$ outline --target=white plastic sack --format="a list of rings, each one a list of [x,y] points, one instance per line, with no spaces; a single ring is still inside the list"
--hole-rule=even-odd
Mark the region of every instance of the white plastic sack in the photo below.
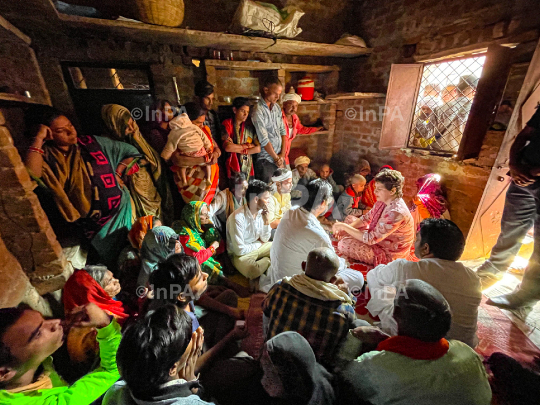
[[[241,33],[246,29],[268,32],[278,37],[294,38],[302,32],[301,28],[297,27],[299,20],[305,13],[297,7],[290,6],[278,11],[276,7],[270,4],[248,0],[242,0],[233,18],[232,31]]]

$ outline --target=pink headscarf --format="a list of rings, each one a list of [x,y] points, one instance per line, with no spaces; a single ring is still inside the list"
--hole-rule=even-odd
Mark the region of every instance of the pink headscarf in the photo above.
[[[417,197],[418,197],[433,218],[440,218],[447,209],[447,203],[443,192],[439,183],[440,179],[440,176],[433,174],[428,174],[416,180],[416,185],[418,189]]]

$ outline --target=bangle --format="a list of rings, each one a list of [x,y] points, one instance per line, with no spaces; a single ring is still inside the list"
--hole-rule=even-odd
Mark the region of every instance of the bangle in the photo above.
[[[119,165],[122,165],[126,167],[127,169],[128,165],[126,163],[120,162]]]
[[[121,179],[122,175],[122,174],[117,171],[115,171],[116,175],[120,177]]]
[[[212,254],[213,255],[214,255],[216,251],[214,247],[212,246],[209,247],[209,248]]]
[[[43,149],[35,147],[30,147],[28,148],[29,152],[33,152],[38,153],[42,155],[44,155],[44,153],[45,153]]]

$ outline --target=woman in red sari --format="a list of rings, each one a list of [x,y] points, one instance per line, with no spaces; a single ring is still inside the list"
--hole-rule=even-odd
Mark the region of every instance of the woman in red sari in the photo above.
[[[206,162],[204,157],[193,157],[183,156],[176,151],[171,158],[172,165],[171,169],[174,173],[174,180],[183,199],[187,203],[194,201],[202,201],[208,204],[212,201],[217,190],[219,178],[219,168],[217,162],[221,152],[219,148],[212,137],[209,127],[204,124],[206,117],[206,112],[198,104],[190,102],[183,106],[187,114],[192,123],[200,127],[213,145],[211,159],[208,163],[212,168],[209,180],[203,166]],[[182,177],[180,171],[180,167],[188,167],[186,172],[187,184],[182,181]]]
[[[122,302],[113,298],[121,292],[120,283],[105,266],[86,266],[84,269],[76,270],[66,283],[63,292],[64,309],[67,314],[79,306],[83,306],[89,303],[94,303],[110,315],[113,315],[121,326],[126,321],[129,316],[126,312]]]
[[[235,173],[243,172],[246,176],[247,182],[254,175],[253,162],[253,155],[260,153],[261,149],[260,145],[257,139],[255,130],[252,125],[248,120],[250,109],[249,99],[244,97],[238,97],[233,100],[233,107],[234,117],[224,120],[222,124],[226,132],[223,135],[223,148],[229,155],[226,161],[227,176],[230,181]]]

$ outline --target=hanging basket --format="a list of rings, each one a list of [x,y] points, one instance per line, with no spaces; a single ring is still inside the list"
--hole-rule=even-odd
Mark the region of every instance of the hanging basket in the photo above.
[[[133,6],[132,14],[134,18],[146,23],[164,26],[177,27],[182,24],[184,17],[184,0],[132,0]]]

